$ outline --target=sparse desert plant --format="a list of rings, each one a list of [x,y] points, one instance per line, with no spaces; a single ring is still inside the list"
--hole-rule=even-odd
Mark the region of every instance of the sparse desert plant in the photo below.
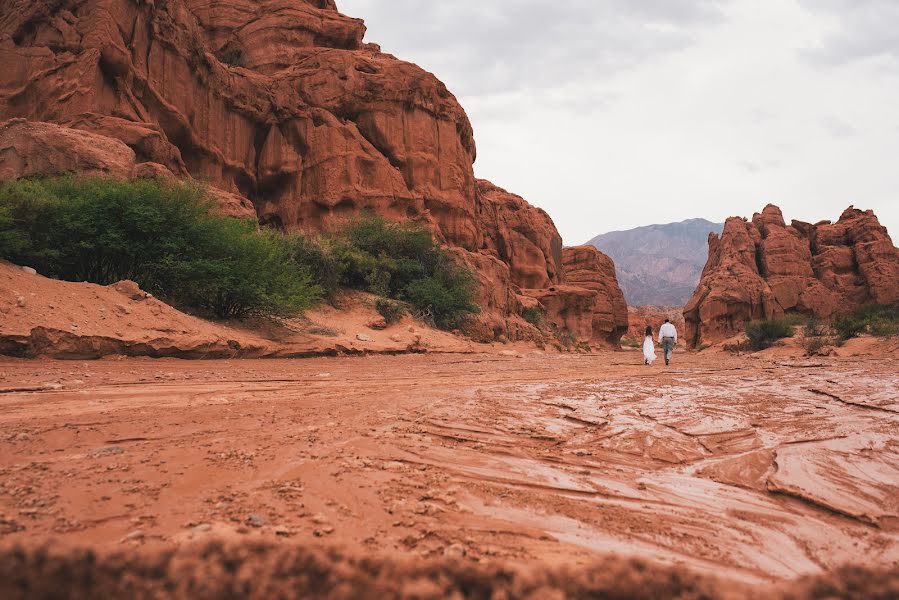
[[[835,320],[833,326],[840,341],[845,341],[866,333],[880,337],[899,335],[899,305],[875,305],[867,305],[848,315],[843,316]]]
[[[566,327],[555,328],[554,334],[562,349],[569,350],[578,346],[579,341],[576,335]]]
[[[792,337],[794,334],[793,324],[787,320],[781,319],[772,319],[749,322],[745,325],[745,331],[749,348],[754,351],[762,350],[770,347],[776,342],[782,339]]]
[[[539,328],[544,323],[546,315],[545,311],[540,306],[526,307],[521,313],[522,318],[527,322],[534,326]]]
[[[807,338],[820,337],[828,334],[828,327],[826,323],[814,316],[810,316],[807,320],[803,329],[803,335]]]
[[[822,336],[811,336],[809,337],[804,337],[802,343],[806,356],[811,357],[820,355],[822,350],[835,344],[835,340],[833,338]]]
[[[375,301],[375,307],[377,311],[385,320],[389,324],[393,324],[397,322],[408,312],[406,306],[402,303],[397,301],[381,298],[380,298]]]
[[[621,346],[629,348],[639,348],[643,345],[639,342],[631,339],[623,338],[621,341]]]

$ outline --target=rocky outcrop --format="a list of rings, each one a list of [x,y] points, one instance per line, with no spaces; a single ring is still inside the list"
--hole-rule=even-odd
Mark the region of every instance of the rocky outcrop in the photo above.
[[[552,220],[546,212],[527,203],[524,199],[485,180],[477,180],[480,203],[479,218],[485,232],[482,246],[508,265],[512,282],[520,288],[529,289],[547,288],[561,282],[562,268],[562,240]]]
[[[827,318],[854,310],[866,304],[899,302],[899,251],[872,211],[861,211],[850,206],[836,223],[825,221],[813,225],[796,220],[787,226],[779,208],[770,204],[750,221],[740,218],[728,219],[721,237],[713,234],[709,236],[709,258],[696,292],[684,310],[688,342],[695,346],[724,339],[742,330],[744,323],[749,320],[773,318],[792,312]]]
[[[565,283],[589,290],[595,294],[591,323],[590,340],[617,344],[628,328],[628,308],[623,294],[615,277],[615,266],[611,259],[592,246],[580,246],[564,249],[562,254]]]
[[[99,175],[128,179],[135,175],[135,154],[127,145],[116,139],[47,123],[29,122],[22,119],[0,122],[0,181],[4,181],[38,175],[48,175],[78,172],[90,175]]]
[[[393,220],[411,219],[428,225],[464,262],[475,269],[482,284],[483,325],[499,333],[503,319],[520,306],[517,288],[544,290],[563,284],[560,236],[548,216],[520,198],[474,177],[475,143],[469,119],[455,98],[435,76],[363,42],[365,23],[340,14],[331,0],[169,0],[162,2],[123,0],[8,0],[0,10],[0,119],[20,118],[69,128],[69,137],[82,139],[76,131],[106,137],[139,175],[190,177],[209,182],[227,213],[242,216],[255,212],[262,224],[287,230],[319,231],[339,225],[350,215],[367,210]],[[90,165],[88,170],[113,173],[112,164]],[[64,169],[81,170],[82,157]],[[56,170],[37,165],[30,173]]]

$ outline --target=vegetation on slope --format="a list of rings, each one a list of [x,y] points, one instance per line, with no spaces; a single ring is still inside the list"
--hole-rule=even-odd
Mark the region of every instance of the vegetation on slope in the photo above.
[[[471,271],[457,265],[446,251],[438,245],[429,231],[416,223],[391,223],[380,217],[367,215],[355,219],[336,232],[298,238],[296,244],[299,262],[310,266],[316,279],[323,287],[327,296],[332,298],[339,287],[364,290],[408,305],[420,317],[446,330],[461,327],[469,317],[479,311],[475,302],[475,279]],[[379,312],[391,323],[403,309],[395,303],[380,302]]]
[[[10,182],[0,187],[0,258],[33,267],[46,276],[72,281],[84,281],[107,285],[127,278],[169,302],[209,312],[221,318],[293,315],[325,296],[332,300],[340,287],[363,289],[392,300],[379,302],[379,311],[392,323],[410,308],[439,327],[450,329],[461,326],[479,308],[474,303],[474,278],[471,272],[456,265],[427,229],[411,223],[391,223],[377,217],[359,217],[337,232],[311,237],[284,234],[260,228],[255,221],[242,221],[212,213],[203,188],[192,183],[157,180],[126,181],[68,176]]]

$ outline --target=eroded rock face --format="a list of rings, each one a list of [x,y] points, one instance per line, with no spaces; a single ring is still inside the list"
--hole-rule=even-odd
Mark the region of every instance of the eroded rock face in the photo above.
[[[340,225],[348,216],[367,210],[392,220],[412,219],[427,225],[474,270],[482,284],[483,326],[499,332],[503,318],[518,307],[519,289],[545,290],[564,283],[561,238],[547,214],[514,195],[474,177],[475,142],[469,120],[456,99],[435,76],[363,42],[365,23],[340,14],[331,0],[7,0],[0,7],[0,116],[53,124],[111,139],[131,163],[136,176],[191,177],[210,182],[228,214],[258,217],[263,224],[287,230],[319,231]],[[606,326],[614,331],[614,310],[604,308]],[[594,288],[605,288],[588,276]]]
[[[770,204],[750,221],[737,217],[728,219],[721,237],[712,234],[709,239],[709,258],[698,288],[684,310],[688,340],[693,346],[722,340],[740,331],[747,320],[774,318],[788,312],[795,312],[827,318],[854,310],[866,304],[899,302],[899,251],[872,211],[861,211],[850,206],[836,223],[826,221],[814,225],[796,220],[787,226],[779,208]]]
[[[135,174],[135,154],[128,146],[116,139],[46,123],[30,122],[22,119],[0,122],[0,181],[4,181],[32,176],[62,174],[74,172],[129,179]]]
[[[561,282],[562,266],[562,240],[552,220],[546,212],[527,203],[524,199],[485,180],[477,180],[480,200],[480,222],[485,228],[483,247],[509,265],[512,283],[523,289],[547,288]]]
[[[595,302],[592,310],[591,333],[590,340],[617,344],[628,329],[628,309],[623,293],[616,280],[614,264],[610,258],[592,246],[564,248],[562,255],[563,259],[564,277],[567,284],[582,287],[595,293]]]

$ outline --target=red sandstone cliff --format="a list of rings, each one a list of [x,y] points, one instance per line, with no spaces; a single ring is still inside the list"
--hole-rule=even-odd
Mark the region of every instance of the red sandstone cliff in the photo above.
[[[709,257],[698,288],[684,310],[688,341],[693,345],[721,340],[742,330],[744,321],[777,317],[788,312],[797,312],[827,318],[856,309],[867,303],[899,303],[899,252],[871,210],[866,212],[849,207],[835,224],[825,220],[815,225],[794,220],[788,227],[779,208],[770,204],[750,221],[737,217],[728,219],[721,237],[713,234],[709,236]]]
[[[364,43],[364,22],[340,14],[332,0],[6,0],[0,8],[0,118],[34,121],[8,124],[0,144],[0,171],[5,178],[58,171],[84,170],[115,175],[193,177],[210,181],[229,214],[255,213],[263,224],[291,230],[322,230],[363,209],[394,219],[412,219],[428,224],[480,278],[484,330],[500,335],[506,317],[521,307],[522,290],[537,290],[531,297],[565,283],[560,236],[548,215],[519,198],[474,177],[475,142],[468,118],[456,99],[435,76]],[[596,271],[578,280],[596,283],[546,307],[551,318],[593,323],[575,332],[583,339],[613,339],[627,325],[613,272],[596,262]],[[72,129],[107,139],[95,146]]]

